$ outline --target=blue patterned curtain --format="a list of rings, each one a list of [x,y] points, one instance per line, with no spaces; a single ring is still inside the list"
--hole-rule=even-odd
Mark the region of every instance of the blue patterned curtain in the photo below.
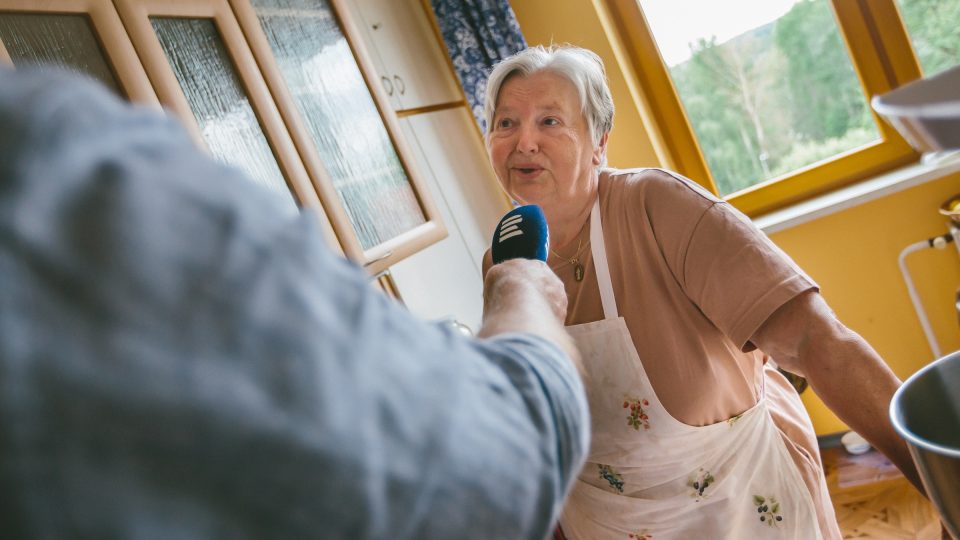
[[[484,94],[487,76],[492,68],[498,61],[524,49],[526,44],[508,0],[430,0],[451,59],[476,120],[482,131],[486,128],[483,113]]]

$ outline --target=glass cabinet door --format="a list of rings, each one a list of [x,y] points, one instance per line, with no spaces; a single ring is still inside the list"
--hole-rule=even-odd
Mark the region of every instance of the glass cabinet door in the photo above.
[[[378,85],[369,81],[370,77],[376,80],[363,52],[346,36],[357,35],[343,28],[350,23],[337,15],[346,13],[325,0],[232,0],[234,11],[294,140],[319,192],[348,254],[376,272],[446,236],[438,211],[411,163],[409,151],[400,137],[396,120]]]
[[[18,67],[37,65],[55,66],[84,74],[100,82],[116,94],[136,102],[158,105],[156,97],[110,0],[55,0],[40,2],[33,0],[0,0],[0,60]]]
[[[186,0],[117,0],[117,8],[163,104],[173,110],[201,145],[205,146],[215,157],[244,171],[247,177],[271,190],[288,203],[289,212],[295,213],[298,205],[318,205],[318,201],[252,58],[229,7],[224,1]]]
[[[232,64],[227,50],[213,20],[204,18],[150,17],[151,24],[188,103],[204,140],[213,154],[221,159],[242,169],[255,181],[283,196],[293,210],[295,201],[287,186],[285,178],[237,73]]]

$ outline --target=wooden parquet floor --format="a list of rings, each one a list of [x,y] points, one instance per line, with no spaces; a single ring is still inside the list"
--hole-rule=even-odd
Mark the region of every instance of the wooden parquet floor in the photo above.
[[[859,456],[852,456],[842,448],[829,448],[821,451],[828,485],[843,538],[895,540],[904,539],[941,540],[941,527],[934,507],[881,455],[874,450]]]

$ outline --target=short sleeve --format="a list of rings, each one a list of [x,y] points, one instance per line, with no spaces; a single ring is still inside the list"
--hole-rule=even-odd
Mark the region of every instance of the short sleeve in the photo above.
[[[708,318],[739,347],[746,352],[756,347],[748,341],[774,311],[791,299],[808,290],[817,290],[817,285],[795,263],[744,215],[724,202],[716,202],[704,213],[692,232],[683,264],[683,281],[686,292]]]

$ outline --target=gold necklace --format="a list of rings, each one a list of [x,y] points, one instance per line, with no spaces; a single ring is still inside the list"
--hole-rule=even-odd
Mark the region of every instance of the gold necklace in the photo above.
[[[550,249],[551,253],[552,253],[559,258],[566,260],[568,264],[572,265],[574,268],[574,275],[575,281],[580,282],[584,279],[584,269],[579,259],[580,253],[583,246],[581,246],[583,229],[582,228],[580,234],[578,237],[578,244],[574,256],[570,258],[562,256],[551,248]],[[589,244],[588,240],[587,246]]]

